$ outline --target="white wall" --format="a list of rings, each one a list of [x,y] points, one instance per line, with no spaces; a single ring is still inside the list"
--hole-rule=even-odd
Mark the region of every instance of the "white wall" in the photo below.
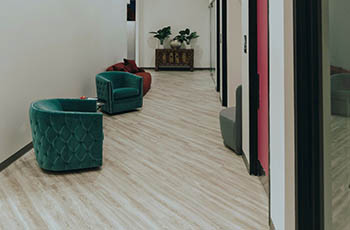
[[[0,94],[1,117],[0,122],[0,163],[31,141],[31,136],[28,115],[30,102],[41,98],[64,97],[78,97],[82,95],[92,96],[96,95],[94,78],[97,73],[103,71],[107,66],[116,62],[126,55],[126,0],[30,0],[2,0],[0,10]]]
[[[249,121],[250,115],[250,108],[249,104],[250,100],[249,91],[249,53],[242,52],[241,78],[242,82],[242,149],[245,156],[250,165],[250,119]],[[241,26],[242,31],[241,44],[244,44],[245,42],[244,36],[248,36],[246,38],[247,51],[249,51],[249,7],[248,1],[245,0],[241,2],[241,22],[242,28]]]
[[[242,21],[241,12],[242,8],[241,3],[242,0],[231,0],[227,2],[227,8],[228,12],[227,24],[228,58],[227,76],[228,78],[228,106],[230,107],[236,105],[236,89],[242,82],[242,55],[243,51],[242,40]]]
[[[149,31],[155,31],[168,25],[172,26],[172,38],[177,35],[179,31],[188,27],[193,31],[196,31],[201,37],[192,42],[195,50],[195,67],[201,67],[210,68],[210,12],[208,7],[209,5],[207,0],[179,0],[175,1],[171,0],[140,0],[137,3],[138,16],[137,20],[139,32],[137,39],[139,43],[138,48],[139,62],[138,64],[143,67],[155,67],[155,50],[157,46],[157,40],[153,38]]]
[[[294,193],[295,189],[294,180],[294,107],[293,52],[293,0],[270,0],[269,8],[270,14],[270,154],[271,218],[277,230],[295,230],[295,200]]]
[[[219,16],[220,14],[219,21],[219,42],[219,49],[220,59],[219,66],[220,72],[219,70],[220,77],[220,93],[219,91],[221,101],[223,101],[224,94],[223,85],[223,65],[224,67],[223,62],[223,6],[222,1],[224,0],[219,0],[220,2],[220,7]]]
[[[128,43],[127,52],[127,58],[130,59],[135,60],[136,50],[136,22],[134,21],[128,21],[127,24],[127,45]]]
[[[284,155],[284,88],[284,8],[284,2],[280,0],[270,0],[269,8],[270,6],[270,165],[271,191],[271,217],[277,230],[284,230],[285,215],[285,179],[284,164],[285,160]]]
[[[210,60],[211,69],[212,67],[211,74],[213,80],[214,80],[216,88],[217,88],[217,63],[217,5],[216,0],[213,0],[209,3],[213,5],[212,6],[210,9],[210,32],[211,36],[210,40],[211,44],[210,53],[211,51]]]

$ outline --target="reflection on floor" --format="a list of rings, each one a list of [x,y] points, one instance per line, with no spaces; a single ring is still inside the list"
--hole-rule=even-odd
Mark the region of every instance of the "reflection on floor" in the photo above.
[[[144,110],[116,116],[105,116],[104,123],[105,134],[104,151],[104,165],[102,170],[59,175],[47,174],[38,169],[33,152],[28,154],[0,174],[0,229],[23,229],[27,227],[34,229],[58,228],[63,229],[177,229],[228,229],[261,230],[268,229],[268,200],[258,178],[249,176],[241,158],[225,148],[220,135],[218,118],[221,107],[208,71],[191,73],[183,72],[165,72],[153,73],[154,79],[153,88],[145,98]]]
[[[331,125],[331,139],[332,141],[331,146],[332,160],[331,167],[332,189],[333,194],[332,198],[333,224],[333,230],[346,230],[350,229],[350,192],[349,188],[350,182],[350,118],[346,117],[336,116],[332,116]]]

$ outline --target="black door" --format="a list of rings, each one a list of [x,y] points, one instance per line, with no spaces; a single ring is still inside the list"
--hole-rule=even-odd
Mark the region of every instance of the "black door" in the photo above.
[[[227,106],[228,105],[227,90],[228,92],[227,87],[227,1],[229,0],[222,0],[222,47],[222,94],[222,104],[223,106]]]

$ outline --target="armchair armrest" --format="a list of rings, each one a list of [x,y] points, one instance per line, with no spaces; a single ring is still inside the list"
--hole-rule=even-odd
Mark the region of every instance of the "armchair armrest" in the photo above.
[[[59,99],[60,103],[62,107],[63,111],[80,112],[96,112],[97,110],[97,101],[95,100],[90,100],[72,99]]]
[[[131,87],[139,89],[140,94],[143,95],[143,78],[135,75],[133,74],[128,74],[128,75],[125,79],[125,80],[124,84],[128,86],[129,87]]]
[[[112,82],[108,79],[100,75],[97,75],[96,78],[97,96],[98,99],[103,101],[107,102],[112,100]]]

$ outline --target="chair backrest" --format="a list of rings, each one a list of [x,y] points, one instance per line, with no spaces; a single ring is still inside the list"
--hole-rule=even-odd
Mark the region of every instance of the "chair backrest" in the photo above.
[[[114,88],[116,88],[118,84],[119,85],[124,85],[125,79],[125,78],[129,76],[129,73],[125,72],[112,71],[110,72],[104,72],[97,75],[97,77],[99,76],[104,78],[110,81],[111,81],[113,89]]]
[[[34,103],[33,106],[34,108],[45,111],[63,111],[62,105],[58,99],[48,99],[46,100],[41,100]]]
[[[331,76],[331,85],[332,91],[343,90],[350,90],[350,73],[345,73],[341,74],[336,74]]]
[[[118,80],[123,81],[123,76],[125,76],[126,72],[114,71],[110,71],[108,72],[103,72],[98,74],[97,76],[100,76],[107,79],[108,80],[112,81],[113,80]]]
[[[242,85],[241,85],[237,87],[236,92],[236,119],[237,131],[236,135],[238,146],[239,149],[236,151],[242,151]]]

